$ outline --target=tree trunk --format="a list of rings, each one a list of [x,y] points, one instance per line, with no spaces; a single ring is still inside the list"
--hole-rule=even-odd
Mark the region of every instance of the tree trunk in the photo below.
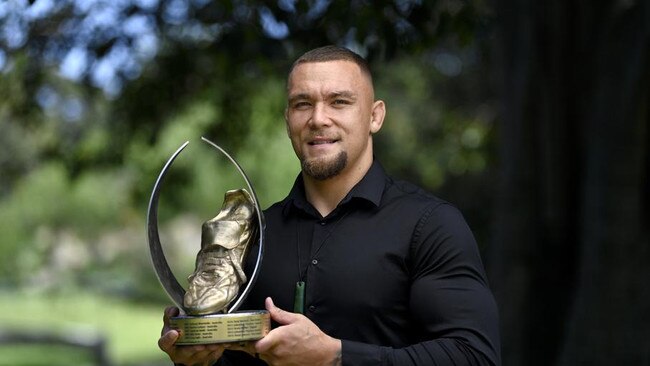
[[[640,282],[649,279],[650,255],[648,238],[649,210],[648,166],[650,162],[648,101],[650,81],[649,53],[650,41],[648,4],[638,1],[601,1],[597,4],[560,1],[496,0],[498,31],[497,46],[502,108],[500,132],[500,184],[498,188],[493,239],[487,256],[491,280],[500,308],[504,365],[535,365],[622,364],[616,360],[625,360],[635,364],[649,364],[650,295]]]
[[[603,8],[593,23],[599,28],[597,44],[589,51],[595,63],[592,75],[582,74],[586,81],[591,79],[581,113],[584,117],[581,128],[583,132],[581,201],[579,207],[581,214],[579,230],[580,258],[576,265],[580,269],[574,303],[567,324],[566,338],[560,361],[560,365],[650,365],[650,287],[646,284],[650,277],[650,255],[648,203],[647,198],[650,193],[647,173],[650,162],[648,132],[649,122],[648,107],[650,84],[650,7],[647,2],[617,2]]]

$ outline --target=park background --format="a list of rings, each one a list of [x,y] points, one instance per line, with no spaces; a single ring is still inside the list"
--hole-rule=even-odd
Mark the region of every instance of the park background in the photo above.
[[[283,118],[285,77],[291,61],[306,50],[328,44],[347,46],[368,58],[374,71],[377,97],[387,101],[388,114],[383,129],[375,136],[377,157],[392,175],[416,182],[459,207],[475,233],[500,310],[503,365],[650,365],[650,2],[643,0],[483,0],[306,1],[114,0],[7,0],[0,2],[0,365],[161,365],[170,364],[156,346],[163,308],[169,303],[151,268],[145,234],[145,215],[151,188],[165,160],[187,139],[190,143],[163,185],[160,216],[162,241],[179,279],[191,272],[203,221],[217,213],[225,189],[243,185],[233,168],[199,139],[202,135],[230,150],[252,179],[264,207],[286,195],[299,169],[286,135]]]

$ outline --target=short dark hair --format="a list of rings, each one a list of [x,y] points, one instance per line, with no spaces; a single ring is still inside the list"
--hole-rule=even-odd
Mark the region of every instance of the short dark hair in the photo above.
[[[296,66],[303,63],[319,62],[338,61],[349,61],[358,65],[363,74],[367,75],[372,85],[372,75],[367,61],[362,57],[356,53],[346,48],[332,45],[328,45],[311,50],[305,53],[294,62],[289,71],[289,76]]]

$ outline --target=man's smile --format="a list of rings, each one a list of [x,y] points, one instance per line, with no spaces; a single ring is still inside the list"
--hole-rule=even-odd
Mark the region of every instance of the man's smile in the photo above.
[[[338,139],[320,138],[316,138],[316,139],[309,141],[308,144],[312,146],[318,145],[322,145],[331,144],[335,143],[339,141]]]

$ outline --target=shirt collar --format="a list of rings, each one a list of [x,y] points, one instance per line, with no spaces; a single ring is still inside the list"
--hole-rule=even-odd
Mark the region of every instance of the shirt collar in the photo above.
[[[376,207],[380,205],[381,200],[386,182],[386,174],[382,166],[377,160],[373,160],[371,167],[366,174],[350,191],[342,200],[339,204],[340,206],[356,199],[364,200]],[[289,194],[285,199],[283,203],[283,214],[288,216],[290,209],[294,208],[308,212],[316,211],[306,199],[302,174],[299,174]]]

